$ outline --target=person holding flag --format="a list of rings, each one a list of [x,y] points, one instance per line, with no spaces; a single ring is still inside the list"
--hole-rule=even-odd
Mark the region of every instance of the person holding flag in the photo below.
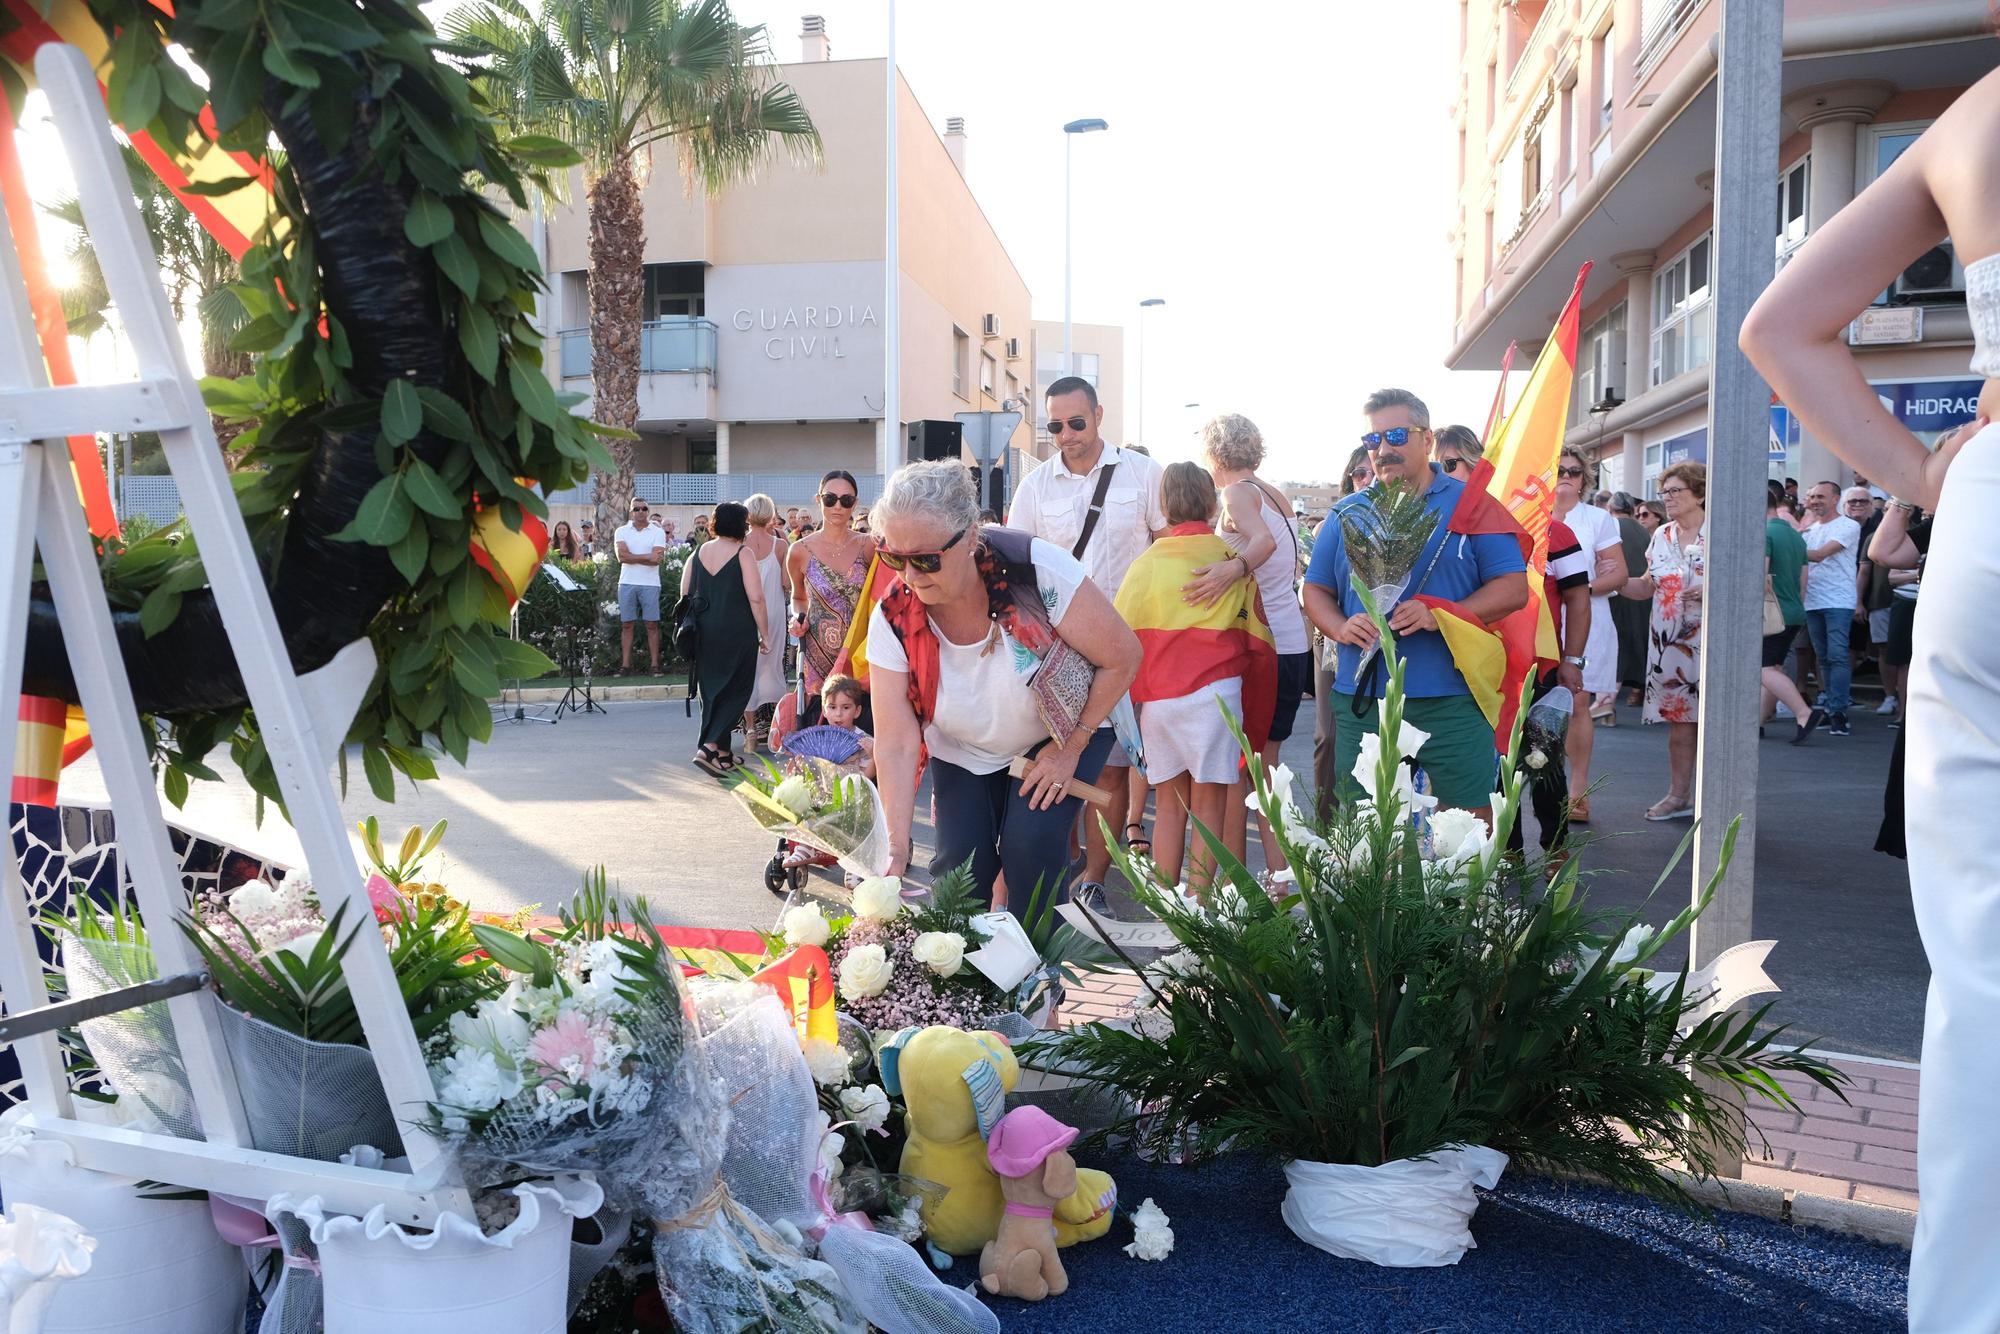
[[[1302,595],[1308,618],[1339,650],[1333,704],[1337,719],[1335,769],[1344,799],[1359,796],[1352,774],[1363,734],[1379,731],[1379,700],[1386,691],[1387,674],[1376,657],[1364,672],[1361,661],[1376,646],[1377,632],[1351,582],[1343,515],[1355,506],[1371,507],[1389,484],[1417,493],[1438,522],[1415,563],[1408,596],[1388,616],[1405,669],[1406,722],[1427,735],[1417,754],[1441,806],[1471,811],[1488,820],[1497,769],[1496,730],[1504,655],[1491,628],[1529,604],[1527,537],[1513,517],[1485,491],[1445,473],[1431,458],[1434,441],[1427,405],[1407,389],[1379,389],[1362,405],[1368,428],[1360,439],[1373,456],[1376,482],[1336,507],[1316,540]],[[1462,630],[1468,628],[1491,641],[1492,655],[1476,654]],[[1461,668],[1460,652],[1475,675],[1472,681]]]

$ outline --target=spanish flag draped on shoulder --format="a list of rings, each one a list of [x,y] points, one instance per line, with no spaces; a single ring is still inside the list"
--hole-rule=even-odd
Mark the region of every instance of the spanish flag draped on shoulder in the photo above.
[[[1216,602],[1203,607],[1185,602],[1181,591],[1195,569],[1229,559],[1234,552],[1204,524],[1176,524],[1131,566],[1120,586],[1115,608],[1140,639],[1144,653],[1142,666],[1128,694],[1135,703],[1182,697],[1218,680],[1241,676],[1244,719],[1239,719],[1254,750],[1263,750],[1276,701],[1277,663],[1274,641],[1264,618],[1255,581],[1239,580]]]
[[[1556,663],[1561,653],[1543,593],[1556,470],[1566,425],[1578,342],[1581,294],[1592,266],[1588,261],[1579,270],[1573,291],[1531,372],[1522,396],[1491,437],[1448,525],[1448,531],[1465,535],[1507,533],[1517,538],[1528,566],[1529,601],[1525,607],[1490,626],[1454,603],[1422,594],[1418,599],[1430,607],[1463,678],[1496,732],[1496,746],[1505,750],[1524,686],[1538,669]]]

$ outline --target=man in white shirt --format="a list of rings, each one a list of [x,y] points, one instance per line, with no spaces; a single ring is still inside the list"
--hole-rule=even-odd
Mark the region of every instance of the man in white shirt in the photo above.
[[[635,621],[645,622],[650,661],[650,675],[660,674],[660,565],[670,541],[663,529],[650,523],[650,507],[645,500],[634,498],[631,509],[631,521],[615,530],[616,555],[620,563],[618,594],[621,622],[621,676],[630,673]]]
[[[1161,494],[1162,467],[1148,456],[1105,443],[1099,434],[1103,413],[1094,385],[1081,377],[1067,375],[1050,384],[1047,393],[1048,429],[1059,450],[1021,480],[1007,517],[1007,526],[1030,533],[1077,557],[1093,583],[1114,601],[1127,571],[1149,544],[1168,530]],[[1130,799],[1126,778],[1114,770],[1130,765],[1121,747],[1112,746],[1101,784],[1112,791],[1113,801],[1095,814],[1086,806],[1086,865],[1076,896],[1087,900],[1101,890],[1111,860],[1096,814],[1113,828],[1143,828],[1143,785],[1135,814],[1141,817],[1127,824]],[[1016,891],[1024,895],[1034,887],[1022,886]]]
[[[1833,481],[1820,481],[1811,487],[1805,504],[1815,521],[1804,530],[1808,559],[1805,598],[1806,626],[1819,667],[1824,693],[1820,706],[1828,713],[1827,733],[1832,736],[1851,736],[1847,710],[1851,703],[1850,629],[1858,606],[1857,559],[1861,526],[1841,513],[1841,490]]]

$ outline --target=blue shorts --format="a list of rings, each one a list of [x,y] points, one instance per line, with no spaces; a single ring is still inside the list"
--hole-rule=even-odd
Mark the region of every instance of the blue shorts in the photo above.
[[[660,618],[660,589],[658,585],[648,585],[621,583],[618,587],[618,603],[622,622],[628,623],[641,620],[656,623]]]

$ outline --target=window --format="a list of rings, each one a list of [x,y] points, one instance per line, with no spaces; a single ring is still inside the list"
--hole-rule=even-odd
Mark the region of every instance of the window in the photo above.
[[[1458,131],[1457,178],[1458,187],[1462,189],[1465,183],[1467,162],[1467,131],[1462,128]]]
[[[1964,301],[1965,275],[1952,243],[1948,238],[1907,267],[1892,286],[1877,296],[1874,304],[1901,303],[1956,303]],[[1869,164],[1864,149],[1864,165],[1873,165],[1873,177],[1880,178],[1928,127],[1928,123],[1905,123],[1892,126],[1875,127],[1872,132],[1873,162]]]
[[[1687,371],[1707,365],[1712,354],[1711,237],[1705,234],[1653,276],[1650,385],[1659,385]]]
[[[705,266],[698,263],[650,264],[645,266],[642,317],[645,321],[683,320],[705,315]]]
[[[1565,182],[1561,207],[1566,209],[1573,195],[1573,183],[1578,163],[1577,101],[1574,84],[1561,90],[1558,113],[1560,118],[1562,137],[1560,161],[1553,165],[1552,175],[1554,179]]]
[[[1624,459],[1621,451],[1614,449],[1601,455],[1597,461],[1598,469],[1598,484],[1601,489],[1615,492],[1624,489]]]
[[[994,395],[997,379],[997,361],[991,353],[982,352],[981,361],[980,387],[983,394],[990,396]]]
[[[702,475],[714,475],[717,470],[717,442],[712,438],[703,440],[690,439],[688,443],[689,473]]]
[[[1597,104],[1592,136],[1591,172],[1594,176],[1608,160],[1611,150],[1610,130],[1613,116],[1613,71],[1612,58],[1615,28],[1608,28],[1592,44],[1592,90]]]
[[[1084,379],[1095,389],[1100,386],[1100,355],[1095,353],[1074,352],[1074,374]]]
[[[1484,125],[1486,132],[1490,135],[1495,125],[1499,79],[1497,60],[1488,62],[1486,77],[1486,101]]]
[[[589,321],[588,270],[571,270],[561,273],[561,321],[564,328],[583,328]]]
[[[1631,397],[1626,378],[1626,304],[1621,302],[1583,331],[1579,340],[1576,387],[1571,424],[1579,424],[1588,419],[1590,408],[1612,390],[1617,390],[1623,399]]]
[[[1657,483],[1665,465],[1663,461],[1664,442],[1655,442],[1644,446],[1644,498],[1658,500]]]
[[[1776,250],[1781,259],[1805,239],[1807,231],[1810,157],[1803,158],[1780,178],[1777,195]]]
[[[970,339],[965,331],[954,326],[953,333],[952,386],[954,394],[962,398],[967,398],[966,386],[969,374]]]
[[[1006,393],[1006,402],[1017,402],[1021,396],[1020,382],[1017,376],[1009,371],[1005,377]]]

